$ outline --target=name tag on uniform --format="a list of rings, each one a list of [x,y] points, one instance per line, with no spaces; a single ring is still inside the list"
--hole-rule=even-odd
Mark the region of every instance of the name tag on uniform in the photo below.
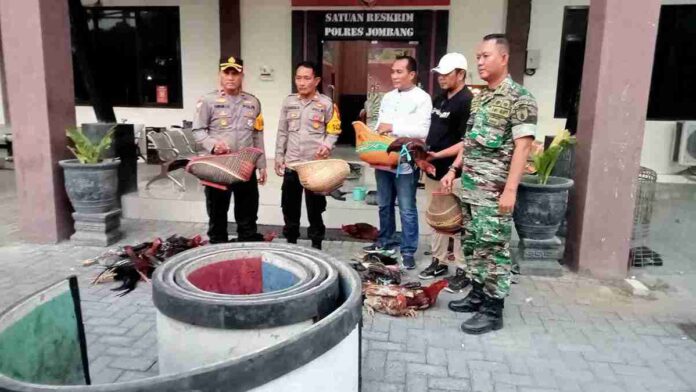
[[[300,108],[299,106],[295,105],[290,105],[285,108],[288,110],[299,110]]]
[[[228,105],[220,104],[215,104],[214,107],[216,109],[227,109],[228,107]]]

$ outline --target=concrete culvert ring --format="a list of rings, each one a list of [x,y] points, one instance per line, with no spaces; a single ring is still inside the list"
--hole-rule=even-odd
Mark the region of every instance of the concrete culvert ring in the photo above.
[[[293,261],[281,252],[254,251],[244,250],[227,253],[219,252],[205,256],[195,263],[189,263],[176,270],[174,279],[181,288],[188,291],[210,296],[228,299],[232,295],[240,295],[243,299],[260,298],[271,298],[270,294],[277,296],[285,295],[305,290],[309,287],[313,287],[326,278],[326,272],[321,266],[311,262],[305,257]],[[237,260],[246,260],[258,258],[262,265],[260,270],[263,284],[259,293],[247,292],[232,293],[208,288],[201,286],[203,277],[194,275],[208,268],[214,269],[218,267],[225,268],[225,264],[229,264]],[[271,276],[269,285],[267,275],[281,275],[281,280]],[[234,276],[224,276],[235,284]],[[278,270],[286,270],[277,274]]]
[[[191,286],[190,282],[183,287],[177,277],[182,280],[185,275],[184,271],[195,271],[199,265],[204,267],[210,265],[215,256],[225,257],[236,254],[236,250],[252,247],[257,254],[273,257],[278,253],[276,248],[261,244],[235,244],[236,249],[230,249],[227,244],[194,249],[177,255],[157,270],[153,278],[153,300],[159,312],[180,322],[203,327],[225,329],[252,329],[278,327],[322,318],[335,308],[338,295],[338,285],[337,272],[325,261],[318,258],[307,257],[304,249],[297,247],[291,247],[281,253],[300,264],[304,263],[315,274],[302,284],[297,284],[281,290],[251,295],[224,295],[184,287]]]
[[[15,392],[204,392],[239,392],[251,390],[262,392],[320,392],[328,390],[338,392],[357,392],[359,387],[361,296],[361,280],[350,266],[320,251],[282,244],[226,244],[221,247],[207,247],[211,251],[235,252],[242,250],[272,252],[294,260],[305,258],[314,262],[326,272],[324,281],[337,280],[338,296],[324,317],[304,322],[293,335],[283,337],[251,351],[219,354],[213,351],[223,344],[218,341],[198,342],[194,336],[176,335],[162,346],[159,319],[167,316],[158,311],[158,343],[160,351],[160,375],[135,381],[93,385],[79,385],[56,383],[49,385],[37,380],[21,379],[0,371],[0,391]],[[18,313],[29,314],[48,301],[44,289],[19,302],[9,309],[0,313],[0,331],[16,324]],[[205,348],[199,362],[189,360],[190,354],[183,348],[182,367],[167,369],[162,359],[163,351],[180,348],[187,341]],[[221,329],[187,325],[187,328],[236,336],[240,333],[266,333],[273,328],[255,330],[230,328]],[[65,282],[61,281],[50,287],[63,289]],[[289,281],[293,289],[303,284],[301,278],[294,284]],[[304,267],[294,270],[302,275]],[[277,294],[284,289],[279,290],[267,292]],[[194,255],[202,253],[190,252]]]

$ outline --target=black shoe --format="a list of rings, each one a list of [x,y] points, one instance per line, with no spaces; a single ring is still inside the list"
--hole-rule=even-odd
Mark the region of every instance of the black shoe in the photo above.
[[[230,242],[229,239],[216,238],[213,238],[209,239],[209,244],[219,244],[226,243]]]
[[[297,240],[296,238],[292,239],[290,238],[288,238],[286,239],[287,243],[292,244],[297,244]]]
[[[447,273],[448,269],[448,265],[440,264],[437,258],[433,258],[431,264],[425,269],[417,276],[421,279],[432,279],[437,276]]]
[[[373,244],[362,248],[364,252],[369,254],[372,253],[378,253],[382,255],[389,256],[393,256],[397,253],[395,249],[387,249],[377,245],[378,244]]]
[[[492,331],[503,329],[503,314],[504,300],[490,297],[485,297],[483,305],[477,313],[461,325],[461,330],[466,333],[475,335],[482,334]]]
[[[465,271],[461,268],[456,268],[455,275],[450,277],[446,278],[448,282],[448,286],[444,289],[452,293],[461,292],[465,288],[471,283],[470,279],[466,277]]]
[[[321,240],[317,241],[318,240],[312,240],[312,248],[319,249],[317,250],[322,250],[322,242]]]
[[[408,270],[412,270],[416,268],[416,265],[415,260],[413,255],[402,255],[402,263],[404,268]]]
[[[452,311],[465,313],[476,312],[481,308],[485,295],[483,291],[483,284],[478,283],[474,281],[472,284],[472,288],[466,297],[460,300],[453,301],[449,302],[448,307]]]

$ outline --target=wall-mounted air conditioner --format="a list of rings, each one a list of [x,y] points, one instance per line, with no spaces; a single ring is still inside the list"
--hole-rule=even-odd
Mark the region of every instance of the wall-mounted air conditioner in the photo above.
[[[696,121],[677,122],[677,129],[673,159],[681,165],[688,166],[696,166]]]

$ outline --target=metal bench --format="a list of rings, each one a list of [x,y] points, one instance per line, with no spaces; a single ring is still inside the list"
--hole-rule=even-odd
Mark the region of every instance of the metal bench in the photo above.
[[[150,185],[155,182],[162,179],[167,179],[173,182],[181,191],[185,191],[185,186],[170,174],[171,172],[185,167],[191,157],[196,155],[185,149],[180,150],[176,148],[170,137],[164,132],[150,132],[146,135],[148,140],[152,144],[154,149],[157,153],[160,167],[160,173],[149,181],[144,188],[149,189]]]

